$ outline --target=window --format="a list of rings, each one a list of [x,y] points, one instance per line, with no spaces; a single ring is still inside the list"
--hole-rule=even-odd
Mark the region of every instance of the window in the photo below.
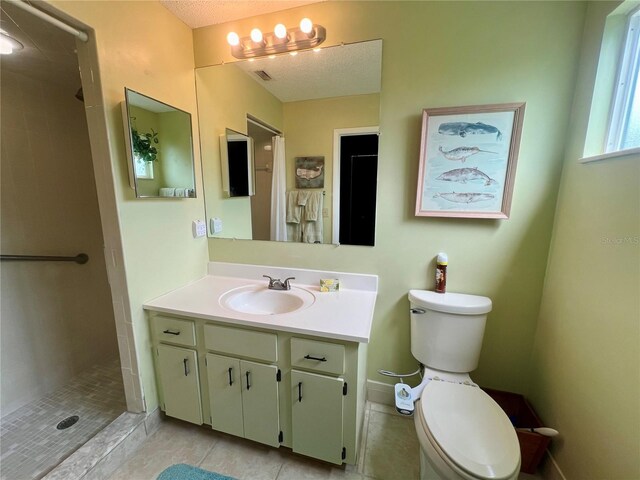
[[[606,152],[612,152],[640,147],[640,89],[638,83],[640,60],[640,9],[637,9],[629,14],[626,33],[626,37],[623,48],[615,91],[606,147]]]
[[[137,155],[134,154],[135,162],[134,161],[135,167],[135,174],[136,178],[141,179],[154,179],[153,166],[153,161],[145,161]]]

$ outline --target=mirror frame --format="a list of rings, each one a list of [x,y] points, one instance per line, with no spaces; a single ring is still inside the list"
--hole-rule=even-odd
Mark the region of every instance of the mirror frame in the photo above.
[[[121,104],[123,119],[123,125],[129,177],[129,185],[134,190],[136,198],[151,198],[176,199],[197,198],[195,156],[194,152],[193,129],[193,122],[191,113],[173,106],[149,96],[124,86],[124,100]],[[141,96],[187,115],[189,120],[189,141],[191,161],[191,168],[192,186],[193,196],[184,197],[152,195],[141,195],[138,186],[135,171],[135,161],[133,153],[133,146],[131,133],[132,127],[129,111],[130,104],[129,101],[129,93],[133,93]]]

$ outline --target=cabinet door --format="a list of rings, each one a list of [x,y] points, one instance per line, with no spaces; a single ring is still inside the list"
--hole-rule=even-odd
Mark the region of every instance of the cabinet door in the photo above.
[[[292,447],[294,452],[337,464],[342,464],[343,434],[343,379],[292,370],[291,375],[292,399]]]
[[[243,437],[244,435],[242,412],[241,389],[241,376],[240,361],[233,358],[211,354],[206,354],[207,370],[212,428],[221,431],[238,436]]]
[[[169,416],[200,425],[203,424],[197,360],[196,352],[188,349],[160,344],[158,348],[158,364],[165,407],[165,413]]]
[[[244,434],[245,438],[273,446],[279,446],[279,402],[277,376],[277,365],[266,365],[244,360],[240,362],[242,374],[242,401],[244,424]]]

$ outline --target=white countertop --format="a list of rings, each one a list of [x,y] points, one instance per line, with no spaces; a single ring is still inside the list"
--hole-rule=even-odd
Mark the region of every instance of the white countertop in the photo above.
[[[144,304],[146,310],[186,316],[236,325],[242,325],[364,343],[369,343],[377,290],[377,276],[316,271],[275,267],[241,265],[217,263],[211,262],[209,269],[210,273],[217,271],[226,275],[208,275],[188,285],[163,295]],[[318,281],[313,284],[306,284],[293,281],[292,286],[305,289],[314,294],[315,302],[306,309],[295,312],[273,315],[261,315],[237,312],[222,306],[218,299],[229,290],[247,285],[267,285],[267,280],[260,278],[263,273],[282,278],[292,276],[308,282],[316,276]],[[339,292],[320,292],[319,285],[319,278],[337,278],[341,280],[341,287]],[[346,288],[350,284],[355,288]]]

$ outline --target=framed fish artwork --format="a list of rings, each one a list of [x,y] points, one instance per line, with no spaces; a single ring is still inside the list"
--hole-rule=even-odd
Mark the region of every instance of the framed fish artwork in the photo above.
[[[525,107],[525,103],[501,104],[423,109],[423,116],[419,172],[415,216],[509,219],[518,153]]]
[[[295,181],[296,189],[309,188],[324,188],[324,156],[310,156],[308,157],[295,157]]]

